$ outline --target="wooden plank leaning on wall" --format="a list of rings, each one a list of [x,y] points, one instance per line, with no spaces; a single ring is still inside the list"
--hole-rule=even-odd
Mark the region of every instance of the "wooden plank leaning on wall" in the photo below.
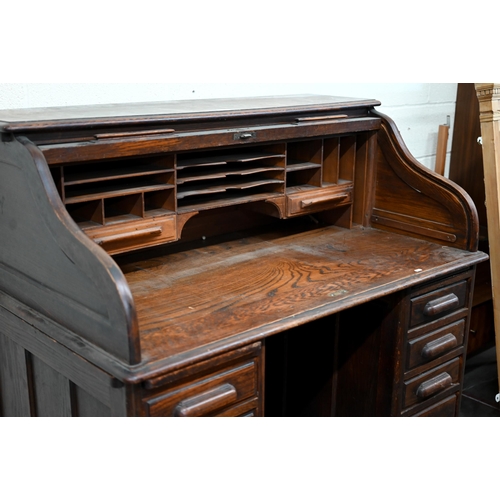
[[[500,386],[500,263],[500,83],[476,83],[475,86],[479,102],[482,140],[485,184],[491,269],[495,327],[499,386]],[[497,402],[500,401],[500,394],[497,394]]]

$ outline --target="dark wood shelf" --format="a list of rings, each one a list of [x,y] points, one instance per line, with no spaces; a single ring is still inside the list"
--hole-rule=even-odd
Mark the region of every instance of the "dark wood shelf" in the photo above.
[[[209,156],[202,158],[185,159],[180,156],[178,160],[177,167],[178,170],[195,167],[203,167],[219,165],[224,165],[230,163],[243,163],[276,158],[285,158],[285,154],[280,154],[257,152],[250,152],[248,153],[239,153],[216,156]]]
[[[206,196],[201,199],[195,199],[187,198],[184,200],[179,200],[183,203],[178,206],[177,213],[181,214],[203,210],[207,210],[247,204],[265,200],[277,200],[285,196],[281,193],[265,192],[252,194],[236,195],[226,192],[217,194],[212,198],[208,200]]]
[[[302,162],[304,163],[299,163],[291,164],[287,165],[286,170],[288,172],[292,172],[304,170],[316,169],[321,168],[321,164],[319,164],[311,162]]]
[[[284,184],[283,180],[263,178],[265,179],[257,179],[245,182],[223,184],[210,186],[208,185],[201,186],[184,191],[177,191],[177,199],[181,200],[182,199],[193,196],[207,195],[225,192],[231,190],[244,190],[258,187]]]
[[[214,179],[222,179],[233,176],[244,176],[261,173],[272,172],[282,172],[285,170],[281,167],[269,167],[265,166],[259,167],[242,168],[237,170],[219,169],[208,172],[205,171],[202,173],[185,177],[177,177],[177,183],[178,185],[186,183]]]
[[[122,186],[116,189],[102,190],[102,188],[98,187],[82,190],[66,197],[65,202],[67,204],[71,204],[96,200],[112,198],[149,192],[174,189],[175,186],[166,184],[153,184],[149,185],[138,185]]]
[[[104,169],[97,172],[92,171],[73,173],[72,174],[71,169],[65,169],[64,186],[69,186],[92,183],[101,182],[111,180],[131,178],[164,173],[173,173],[174,169],[168,169],[160,167],[153,169],[147,165],[144,170],[140,170],[136,167],[120,168],[116,169]]]

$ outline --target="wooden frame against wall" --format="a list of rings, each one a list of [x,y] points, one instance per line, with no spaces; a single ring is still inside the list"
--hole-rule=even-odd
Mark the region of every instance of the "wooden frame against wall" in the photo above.
[[[495,328],[499,385],[500,386],[500,265],[500,83],[476,83],[475,86],[479,102],[482,140],[486,199],[490,253]],[[500,399],[500,393],[496,399]]]

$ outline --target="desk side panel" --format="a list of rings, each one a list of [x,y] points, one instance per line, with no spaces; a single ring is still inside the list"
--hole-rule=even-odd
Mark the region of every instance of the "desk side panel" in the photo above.
[[[36,329],[3,307],[5,304],[0,294],[0,416],[9,417],[26,417],[30,416],[53,417],[78,416],[119,416],[126,414],[126,408],[120,401],[120,394],[124,389],[113,377]]]
[[[479,226],[476,207],[468,194],[456,184],[424,167],[413,157],[406,147],[396,126],[392,120],[376,111],[372,113],[382,118],[382,125],[378,135],[378,147],[376,159],[376,177],[375,200],[371,221],[373,227],[424,239],[445,245],[471,251],[477,251]]]
[[[92,344],[125,362],[134,364],[140,361],[140,353],[134,304],[128,285],[119,268],[107,254],[83,234],[67,213],[60,199],[45,160],[39,149],[26,139],[17,140],[4,134],[0,147],[0,233],[2,237],[0,248],[0,289],[64,326]]]

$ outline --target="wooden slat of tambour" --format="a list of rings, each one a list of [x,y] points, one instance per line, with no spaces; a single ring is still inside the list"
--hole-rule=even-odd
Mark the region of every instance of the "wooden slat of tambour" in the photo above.
[[[21,346],[4,335],[0,333],[0,415],[7,417],[27,417],[31,416],[30,400],[30,381],[28,375],[28,367],[26,357],[26,352]]]
[[[491,273],[495,331],[496,339],[498,378],[500,385],[500,257],[500,123],[500,83],[476,83],[475,86],[479,101],[482,141],[487,215]]]
[[[299,321],[297,317],[304,314],[314,316],[316,309],[328,314],[347,307],[369,295],[386,294],[426,279],[426,269],[431,269],[435,277],[439,268],[449,272],[462,257],[471,257],[468,253],[427,242],[375,230],[356,228],[350,231],[331,227],[296,236],[248,239],[166,256],[156,261],[154,267],[149,263],[140,263],[144,269],[128,267],[124,270],[137,307],[143,353],[146,359],[166,357],[248,331],[264,328],[273,329],[276,322],[289,328]]]
[[[31,365],[33,380],[33,385],[34,405],[36,416],[41,417],[68,417],[72,416],[72,406],[70,388],[70,381],[61,374],[57,372],[37,357],[31,355]]]

